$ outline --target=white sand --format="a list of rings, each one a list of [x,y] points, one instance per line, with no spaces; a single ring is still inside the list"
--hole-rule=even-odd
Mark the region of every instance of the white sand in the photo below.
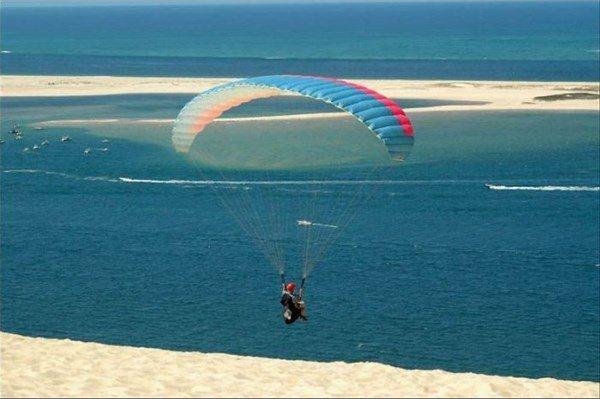
[[[569,99],[554,101],[536,101],[533,97],[572,93],[581,93],[598,94],[600,89],[599,82],[519,82],[485,81],[470,82],[451,80],[444,81],[394,80],[375,80],[354,79],[350,81],[361,84],[394,98],[426,99],[487,102],[483,105],[452,105],[429,108],[426,111],[501,110],[523,109],[540,110],[599,110],[599,99]],[[43,96],[68,96],[146,93],[198,93],[216,85],[232,81],[236,78],[176,78],[84,76],[25,76],[7,75],[2,76],[0,90],[2,97]]]
[[[599,398],[600,384],[592,382],[574,382],[547,378],[537,379],[490,376],[468,373],[452,373],[438,370],[432,371],[407,370],[376,363],[362,363],[291,361],[220,354],[209,354],[116,346],[63,340],[25,337],[1,332],[1,393],[3,397],[288,397],[534,397],[584,397]]]
[[[569,99],[549,101],[534,100],[535,97],[577,93],[600,94],[600,87],[598,83],[574,83],[496,82],[414,81],[390,80],[361,80],[356,82],[365,85],[393,98],[401,98],[481,102],[483,104],[462,104],[415,108],[404,108],[409,115],[424,112],[522,110],[549,110],[560,111],[564,110],[599,111],[600,99]],[[7,76],[3,82],[3,92],[5,96],[58,96],[95,95],[135,93],[187,93],[198,92],[233,79],[186,78],[50,77],[41,77]],[[74,119],[42,121],[36,126],[60,126],[94,124],[172,124],[174,119]],[[219,122],[262,121],[266,122],[333,118],[346,116],[345,112],[330,112],[254,117],[226,117],[215,119]]]

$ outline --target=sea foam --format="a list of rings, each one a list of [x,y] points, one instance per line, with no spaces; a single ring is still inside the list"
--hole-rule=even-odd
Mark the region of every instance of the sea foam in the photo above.
[[[492,190],[498,190],[521,191],[592,191],[596,192],[600,191],[600,187],[596,186],[555,186],[551,185],[541,186],[512,186],[498,185],[486,184],[487,187]]]

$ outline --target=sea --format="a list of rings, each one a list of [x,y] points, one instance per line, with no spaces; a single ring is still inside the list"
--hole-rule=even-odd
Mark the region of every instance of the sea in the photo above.
[[[597,81],[599,73],[599,6],[597,1],[507,2],[420,2],[396,4],[369,2],[362,4],[273,4],[194,6],[48,7],[1,7],[1,60],[3,74],[155,76],[253,76],[285,73],[373,78],[512,80]]]
[[[403,164],[366,174],[362,167],[335,168],[322,179],[310,180],[304,172],[288,171],[286,175],[227,170],[219,175],[173,149],[170,137],[173,117],[197,93],[60,97],[1,97],[0,196],[1,250],[0,330],[10,333],[144,347],[322,361],[373,361],[410,369],[434,369],[502,375],[600,381],[600,193],[599,112],[545,111],[427,112],[427,108],[450,102],[405,98],[394,99],[407,108],[416,133],[412,152]],[[2,7],[1,73],[18,75],[245,76],[276,73],[303,73],[358,78],[572,81],[575,88],[598,80],[598,2],[591,2],[377,4],[22,8]],[[314,203],[311,221],[336,225],[335,211],[353,210],[307,279],[305,296],[310,320],[285,326],[281,316],[279,275],[254,232],[284,225],[274,238],[290,248],[285,259],[287,278],[301,281],[305,227],[295,223],[305,217],[294,204]],[[276,137],[310,138],[312,144],[276,155],[283,160],[299,151],[333,157],[342,149],[356,151],[355,139],[369,137],[369,132],[349,117],[314,120],[254,121],[216,124],[209,133],[262,138],[253,154],[266,154],[271,145],[286,149],[287,142]],[[225,116],[237,117],[335,111],[307,99],[278,98],[254,102],[228,112]],[[8,132],[16,123],[24,135],[20,141]],[[252,214],[254,200],[260,200],[264,211]],[[364,144],[377,153],[379,142]],[[231,156],[233,143],[220,154]]]

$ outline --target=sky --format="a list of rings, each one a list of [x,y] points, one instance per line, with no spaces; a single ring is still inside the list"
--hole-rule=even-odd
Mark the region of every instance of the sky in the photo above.
[[[208,4],[262,4],[277,3],[294,4],[329,3],[361,3],[369,2],[369,0],[170,0],[73,0],[2,0],[2,5],[7,6],[48,6],[71,5],[85,6],[86,5],[162,5],[185,4],[195,5]],[[441,1],[449,2],[457,0],[374,0],[378,2],[424,2]],[[485,2],[503,2],[512,0],[460,0],[458,1]],[[559,1],[576,2],[582,0],[554,0]],[[524,0],[531,1],[543,2],[548,0]],[[522,0],[513,0],[515,1],[524,1]]]

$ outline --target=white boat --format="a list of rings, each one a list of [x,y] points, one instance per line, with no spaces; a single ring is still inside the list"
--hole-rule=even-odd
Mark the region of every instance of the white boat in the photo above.
[[[105,138],[106,139],[101,140],[101,143],[106,143],[111,142],[109,140]]]
[[[34,150],[36,150],[41,149],[39,148],[41,147],[36,144],[34,144],[32,148]]]
[[[49,141],[48,140],[44,140],[41,142],[41,146],[45,146],[49,144]]]
[[[339,227],[331,224],[319,223],[306,220],[298,220],[297,223],[298,226],[310,227],[314,226],[332,228],[336,229]]]
[[[25,147],[23,150],[23,152],[28,152],[29,151],[29,147]]]
[[[69,137],[71,136],[66,135],[61,137],[61,142],[65,142],[70,141],[73,139]]]
[[[44,127],[40,126],[36,126],[35,125],[34,130],[39,130],[37,131],[41,130],[44,130]]]
[[[0,140],[0,145],[4,144],[5,142],[5,140]]]
[[[90,154],[92,150],[90,148],[86,148],[85,150],[84,148],[84,154]]]
[[[15,140],[22,140],[23,138],[23,136],[19,134],[15,136]]]
[[[100,151],[105,152],[107,152],[109,149],[105,147],[106,148],[101,148]]]

